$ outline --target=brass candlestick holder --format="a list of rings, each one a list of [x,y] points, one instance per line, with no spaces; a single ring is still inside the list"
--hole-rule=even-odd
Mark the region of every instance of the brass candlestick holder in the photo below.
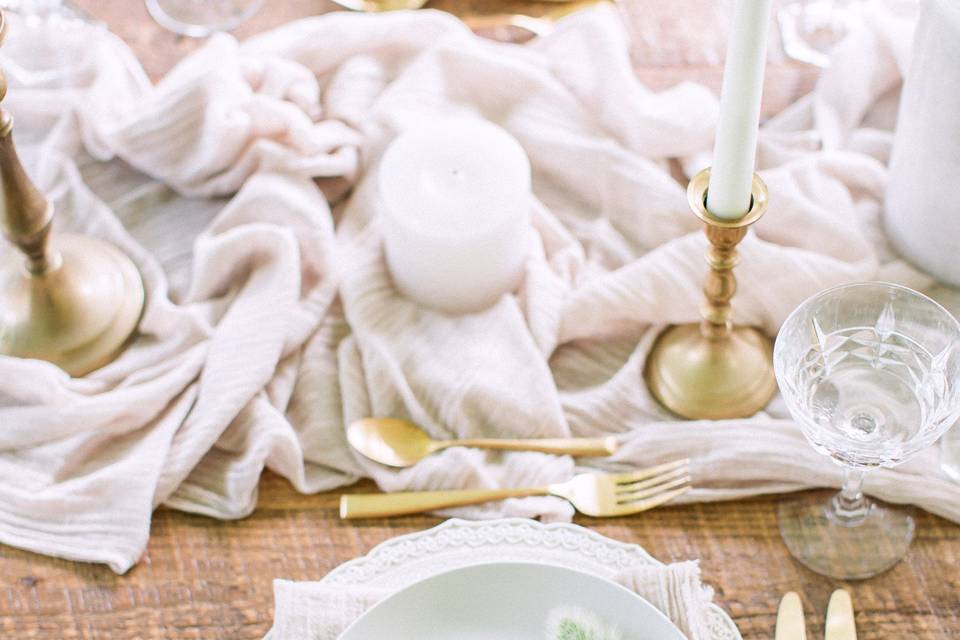
[[[705,257],[710,268],[704,287],[706,303],[701,311],[702,321],[698,324],[671,326],[658,337],[647,359],[644,375],[651,393],[668,409],[683,417],[693,419],[728,419],[753,415],[770,401],[777,388],[772,365],[772,346],[770,340],[754,327],[733,327],[731,301],[736,291],[736,280],[732,272],[739,260],[736,247],[746,235],[748,228],[764,215],[767,205],[767,188],[758,175],[753,178],[751,208],[744,217],[734,220],[725,220],[712,216],[706,209],[706,195],[709,182],[709,168],[692,177],[687,189],[688,201],[693,211],[705,224],[705,232],[712,246]]]
[[[89,237],[61,234],[50,240],[53,206],[36,188],[23,169],[12,138],[13,121],[9,113],[0,106],[0,202],[3,233],[26,257],[10,251],[0,264],[0,352],[19,357],[44,359],[56,363],[72,375],[82,375],[110,362],[136,328],[143,308],[145,294],[140,274],[130,259],[111,244]],[[6,37],[7,21],[0,11],[0,45]],[[6,96],[6,77],[0,71],[0,101]]]

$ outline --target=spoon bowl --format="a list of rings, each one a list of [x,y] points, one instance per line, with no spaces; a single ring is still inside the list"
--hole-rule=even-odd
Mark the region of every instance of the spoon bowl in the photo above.
[[[599,438],[519,439],[501,439],[485,438],[454,440],[434,440],[418,426],[408,421],[392,418],[365,418],[354,422],[347,428],[347,439],[351,446],[367,458],[388,466],[397,467],[409,467],[431,454],[446,448],[457,446],[516,451],[534,451],[562,455],[587,456],[605,456],[613,454],[618,448],[617,439],[611,436]]]
[[[374,461],[393,467],[407,467],[413,465],[436,450],[436,443],[418,426],[403,420],[391,418],[365,418],[352,423],[347,430],[348,441],[353,448]]]

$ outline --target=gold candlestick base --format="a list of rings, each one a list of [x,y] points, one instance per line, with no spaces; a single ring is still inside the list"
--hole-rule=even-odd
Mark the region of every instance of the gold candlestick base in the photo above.
[[[689,419],[726,419],[748,417],[763,408],[773,396],[777,388],[772,365],[772,346],[770,340],[755,328],[732,326],[730,302],[736,291],[736,280],[732,272],[739,259],[735,246],[745,237],[748,228],[764,214],[767,204],[767,189],[758,176],[754,176],[751,208],[744,217],[736,220],[725,220],[714,217],[706,209],[706,193],[709,182],[709,168],[693,177],[688,187],[688,201],[693,211],[706,225],[705,230],[711,245],[706,257],[710,268],[704,287],[706,299],[701,323],[670,327],[656,340],[646,362],[644,376],[649,389],[656,399],[672,412]]]
[[[139,273],[131,260],[114,246],[93,238],[59,233],[52,243],[51,254],[56,256],[51,267],[37,275],[25,270],[22,255],[8,255],[0,267],[0,307],[2,311],[0,352],[19,357],[41,359],[54,362],[73,376],[83,375],[108,363],[124,345],[137,326],[144,303],[144,288]]]
[[[20,250],[7,255],[0,265],[0,353],[20,357],[44,359],[59,365],[73,376],[83,375],[109,362],[124,345],[137,326],[144,303],[144,286],[134,263],[116,247],[98,239],[64,234],[50,240],[53,206],[36,188],[23,169],[12,138],[13,121],[8,112],[0,107],[0,219],[4,236]],[[0,12],[0,44],[6,35],[7,23]],[[0,101],[5,95],[7,86],[5,77],[0,72]]]
[[[752,327],[740,327],[733,330],[728,338],[720,341],[704,338],[697,324],[672,326],[659,336],[648,358],[645,373],[648,386],[659,402],[676,414],[689,419],[728,419],[753,415],[768,403],[776,389],[771,362],[772,348],[770,341],[761,333]]]

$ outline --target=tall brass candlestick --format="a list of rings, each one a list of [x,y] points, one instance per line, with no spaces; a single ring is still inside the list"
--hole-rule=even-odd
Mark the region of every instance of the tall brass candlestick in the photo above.
[[[61,234],[51,239],[50,233],[54,217],[52,204],[34,185],[22,167],[12,137],[13,120],[9,113],[0,106],[0,222],[4,236],[26,256],[8,251],[0,266],[0,353],[21,357],[44,359],[56,363],[73,375],[82,375],[107,363],[115,356],[136,328],[144,303],[144,287],[138,271],[130,259],[111,244],[89,237]],[[7,21],[0,12],[0,45],[6,37]],[[6,77],[0,71],[0,101],[6,96]]]
[[[746,235],[748,228],[764,214],[767,206],[767,188],[760,178],[753,175],[751,209],[739,220],[723,220],[710,215],[705,206],[709,172],[707,168],[692,178],[688,186],[688,201],[693,211],[705,224],[705,231],[711,245],[706,257],[709,268],[704,287],[706,302],[701,311],[702,321],[698,324],[672,326],[659,336],[647,359],[644,375],[651,393],[666,407],[682,417],[694,419],[728,419],[753,415],[769,402],[777,388],[772,365],[772,347],[769,339],[753,327],[733,327],[731,302],[736,291],[736,281],[733,271],[739,260],[736,247]]]

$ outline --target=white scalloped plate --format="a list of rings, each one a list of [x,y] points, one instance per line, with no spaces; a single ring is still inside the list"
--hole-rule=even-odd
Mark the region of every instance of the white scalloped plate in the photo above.
[[[588,529],[572,524],[543,524],[532,520],[515,518],[489,521],[469,521],[451,519],[429,530],[397,537],[380,544],[363,557],[352,560],[334,569],[321,582],[328,585],[364,585],[398,591],[432,576],[458,568],[494,562],[514,562],[537,563],[565,567],[609,579],[625,569],[641,564],[662,565],[638,545],[614,541]],[[716,605],[711,605],[708,621],[712,640],[742,640],[740,633],[728,615]]]
[[[685,640],[684,635],[663,613],[629,589],[590,574],[541,563],[498,562],[458,568],[425,579],[384,599],[366,612],[340,636],[340,640],[364,640],[388,638],[392,640],[518,640],[543,639],[551,613],[558,608],[580,608],[594,615],[605,624],[617,629],[625,638],[644,638],[650,640]]]

